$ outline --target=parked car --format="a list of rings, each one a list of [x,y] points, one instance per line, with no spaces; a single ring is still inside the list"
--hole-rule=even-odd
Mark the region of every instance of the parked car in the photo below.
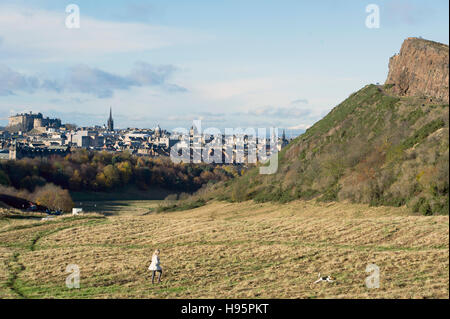
[[[62,212],[58,210],[54,211],[52,211],[48,209],[47,208],[46,212],[48,215],[52,215],[57,216],[62,215]]]

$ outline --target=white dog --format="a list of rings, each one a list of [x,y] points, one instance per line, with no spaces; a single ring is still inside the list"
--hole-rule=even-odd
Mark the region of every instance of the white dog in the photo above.
[[[321,275],[319,272],[318,278],[319,279],[315,281],[314,284],[324,281],[329,282],[334,282],[335,280],[335,278],[331,276],[321,277]]]

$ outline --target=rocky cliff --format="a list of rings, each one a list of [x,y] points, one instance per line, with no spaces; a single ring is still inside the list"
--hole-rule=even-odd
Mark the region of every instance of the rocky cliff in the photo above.
[[[407,38],[404,42],[399,53],[391,58],[389,64],[389,72],[386,84],[394,85],[392,90],[397,94],[407,96],[423,96],[423,95],[440,99],[448,103],[449,99],[449,46],[447,45],[419,38]]]

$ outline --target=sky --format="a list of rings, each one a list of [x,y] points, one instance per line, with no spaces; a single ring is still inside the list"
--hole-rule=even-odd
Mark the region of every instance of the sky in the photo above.
[[[10,115],[26,111],[39,112],[80,126],[105,124],[112,106],[116,128],[137,127],[154,128],[157,124],[166,129],[191,127],[193,120],[202,120],[202,127],[231,128],[284,128],[293,133],[303,131],[325,115],[352,93],[371,83],[384,83],[387,76],[389,58],[398,52],[404,39],[408,37],[420,37],[448,44],[449,34],[448,0],[394,0],[375,1],[347,0],[304,1],[300,0],[161,0],[157,1],[81,0],[64,1],[58,0],[0,1],[0,125],[6,125]],[[80,11],[80,28],[67,28],[65,21],[69,14],[65,11],[68,4],[76,4]],[[379,28],[368,28],[365,21],[372,12],[365,12],[369,3],[379,6]]]

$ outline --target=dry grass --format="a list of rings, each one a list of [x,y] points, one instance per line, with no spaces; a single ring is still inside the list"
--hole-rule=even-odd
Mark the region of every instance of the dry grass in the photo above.
[[[410,216],[405,209],[346,204],[319,204],[311,202],[295,202],[284,205],[244,203],[238,204],[214,203],[191,211],[142,215],[157,204],[152,202],[124,202],[120,205],[109,204],[116,209],[114,215],[102,218],[87,215],[76,218],[58,218],[50,222],[14,220],[0,226],[0,296],[4,298],[18,297],[41,298],[449,298],[449,216]],[[151,286],[147,269],[154,248],[160,248],[162,265],[165,271],[163,283]],[[376,263],[381,269],[381,286],[378,290],[365,288],[366,266],[370,263]],[[81,288],[70,290],[65,287],[65,269],[68,264],[77,264],[81,271]],[[336,276],[335,283],[312,285],[319,273]]]

